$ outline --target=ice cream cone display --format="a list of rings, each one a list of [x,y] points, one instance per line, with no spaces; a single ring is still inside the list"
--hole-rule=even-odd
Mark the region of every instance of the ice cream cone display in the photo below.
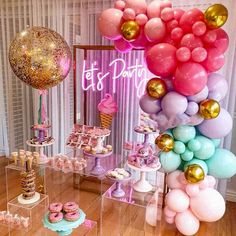
[[[26,162],[28,162],[29,168],[31,169],[34,163],[38,164],[39,153],[37,152],[31,153],[33,152],[23,150],[19,150],[19,152],[13,152],[11,153],[11,157],[14,162],[14,165],[19,165],[21,167],[25,167]]]
[[[18,152],[13,152],[12,151],[11,156],[14,161],[14,164],[17,165],[18,157]]]
[[[101,127],[105,128],[109,128],[111,125],[113,117],[116,113],[118,109],[117,106],[116,102],[115,102],[110,94],[105,94],[105,98],[101,100],[101,101],[98,105],[98,109],[100,113],[100,119]]]

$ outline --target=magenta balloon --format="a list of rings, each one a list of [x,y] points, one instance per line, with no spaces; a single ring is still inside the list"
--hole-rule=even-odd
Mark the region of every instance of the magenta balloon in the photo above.
[[[185,112],[186,114],[191,116],[196,114],[198,112],[199,108],[198,104],[195,102],[189,102],[187,108]]]
[[[168,117],[173,117],[177,115],[183,114],[186,111],[188,104],[186,97],[176,92],[173,91],[168,93],[162,98],[161,105],[162,109],[167,116]]]
[[[115,41],[114,40],[114,45],[117,51],[121,52],[122,53],[126,53],[132,50],[132,45],[128,42],[122,38],[120,39],[119,39]]]
[[[214,43],[214,46],[223,53],[227,50],[229,43],[229,38],[227,34],[223,29],[219,28],[220,29],[216,29],[215,32],[217,36],[217,37]]]
[[[175,8],[174,11],[174,17],[178,22],[182,16],[185,12],[183,9]]]
[[[172,46],[171,44],[165,43],[161,43],[154,46],[146,52],[146,60],[148,69],[154,74],[158,76],[162,76],[165,77],[173,74],[175,70],[177,65],[176,55],[176,47]]]
[[[225,61],[224,54],[216,48],[208,48],[207,51],[207,57],[206,59],[202,64],[206,69],[209,72],[214,72],[218,70],[223,66]]]
[[[192,96],[188,96],[188,101],[192,101],[198,103],[199,103],[207,98],[208,96],[209,91],[207,86],[205,86],[200,92]]]
[[[198,21],[194,23],[192,27],[192,31],[194,35],[198,36],[202,36],[206,31],[207,28],[205,23],[202,21]]]
[[[205,86],[207,82],[207,75],[206,71],[203,66],[197,63],[191,62],[187,62],[182,64],[181,64],[177,67],[173,81],[173,84],[176,91],[186,96],[191,96],[196,94],[200,92]]]
[[[221,108],[221,110],[219,114],[216,118],[208,120],[204,120],[198,127],[198,130],[205,136],[209,138],[215,139],[222,138],[229,134],[232,129],[232,125],[233,125],[232,119],[230,115],[225,109]]]
[[[147,7],[147,5],[146,0],[127,0],[126,3],[125,8],[130,8],[134,10],[136,14],[137,16],[137,14],[146,13]]]
[[[203,47],[203,43],[202,43],[201,39],[193,34],[186,34],[186,36],[185,34],[181,40],[180,45],[180,46],[184,47],[188,47],[191,51],[192,50],[195,48],[199,47]]]
[[[202,21],[204,18],[203,12],[196,8],[193,8],[193,9],[186,11],[181,17],[179,23],[180,23],[180,27],[186,32],[191,32],[192,30],[192,26],[195,22],[200,21]]]
[[[135,41],[130,42],[130,43],[133,47],[137,49],[141,49],[146,48],[149,44],[150,46],[150,43],[146,37],[144,33],[144,29],[142,28],[141,27],[140,33],[138,37]]]
[[[198,48],[194,48],[191,54],[191,57],[193,61],[198,62],[203,62],[207,57],[207,52],[205,48],[201,47],[196,47]]]
[[[164,22],[159,18],[151,18],[146,24],[144,28],[144,31],[147,38],[150,42],[159,41],[163,39],[166,33],[166,27]]]
[[[98,20],[98,27],[100,32],[104,37],[109,39],[112,40],[116,40],[121,38],[121,31],[120,33],[121,26],[123,22],[123,12],[120,10],[113,8],[109,8],[111,9],[107,9],[102,12]]]
[[[123,18],[126,20],[134,20],[136,15],[134,10],[130,8],[126,8],[123,13]]]
[[[178,42],[172,39],[171,40],[171,36],[172,35],[168,34],[166,36],[162,41],[162,43],[166,43],[171,45],[177,48],[178,48]]]
[[[187,47],[179,47],[181,48],[177,49],[176,54],[177,60],[181,62],[185,62],[190,60],[191,56],[191,52],[189,48]]]
[[[175,40],[176,41],[181,39],[183,35],[183,30],[181,28],[177,27],[175,28],[171,31],[171,39]]]
[[[174,13],[172,8],[167,7],[165,8],[161,11],[161,19],[166,22],[172,20],[174,17]]]
[[[219,74],[215,73],[211,73],[208,77],[208,80],[207,85],[209,90],[209,94],[208,98],[218,100],[216,101],[221,101],[226,95],[228,90],[228,86],[227,82],[223,76]]]
[[[209,31],[208,31],[204,34],[206,35],[203,35],[202,39],[204,42],[205,43],[209,46],[213,46],[211,45],[216,41],[217,37],[216,31],[215,30],[211,30]]]
[[[144,95],[140,98],[139,104],[142,110],[145,112],[149,114],[155,114],[161,110],[160,101],[156,99],[150,97],[146,94]]]
[[[135,21],[140,25],[138,26],[142,26],[146,24],[148,20],[148,17],[144,14],[140,14],[136,16]]]
[[[147,14],[148,18],[155,18],[160,16],[160,1],[158,0],[154,0],[156,1],[152,1],[149,5],[148,3],[147,10]]]

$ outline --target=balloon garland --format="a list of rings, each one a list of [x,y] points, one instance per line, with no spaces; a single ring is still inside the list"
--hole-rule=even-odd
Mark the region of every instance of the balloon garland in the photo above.
[[[170,224],[174,223],[181,234],[192,235],[198,231],[201,221],[211,222],[219,220],[225,213],[225,203],[223,197],[214,188],[217,178],[230,178],[236,174],[236,158],[233,153],[225,149],[219,148],[220,139],[228,135],[232,128],[232,119],[229,113],[221,106],[221,102],[227,94],[228,86],[227,82],[223,76],[216,73],[224,64],[224,52],[228,49],[229,39],[227,33],[221,28],[227,20],[228,16],[227,8],[221,4],[215,4],[211,6],[204,12],[196,8],[185,11],[177,8],[172,8],[171,2],[155,0],[148,4],[143,0],[117,0],[112,8],[103,11],[98,20],[98,27],[101,34],[106,38],[114,41],[114,45],[117,51],[125,53],[135,48],[145,50],[144,55],[148,69],[156,76],[147,83],[146,92],[140,99],[140,106],[143,111],[149,114],[152,119],[156,121],[162,133],[155,142],[160,152],[160,159],[163,169],[167,174],[167,185],[171,190],[166,197],[164,213],[166,221]]]

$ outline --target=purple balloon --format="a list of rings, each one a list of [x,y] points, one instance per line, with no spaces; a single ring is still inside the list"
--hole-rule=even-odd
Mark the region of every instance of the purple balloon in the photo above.
[[[188,101],[192,101],[198,103],[206,99],[208,95],[208,89],[206,85],[203,89],[203,90],[196,94],[192,96],[188,96],[187,99],[188,97]]]
[[[199,108],[198,104],[195,102],[189,102],[187,108],[185,112],[186,114],[191,116],[196,114],[198,112]]]
[[[209,138],[218,139],[218,138],[222,138],[229,134],[232,128],[233,123],[230,115],[225,109],[221,108],[220,114],[216,118],[208,120],[204,120],[199,126],[198,124],[198,130],[204,135]]]
[[[187,98],[184,96],[176,92],[172,91],[171,91],[164,96],[161,102],[161,106],[167,117],[170,117],[182,114],[186,111],[188,103]]]
[[[161,110],[160,101],[156,99],[152,98],[146,94],[144,94],[140,99],[139,103],[142,110],[147,113],[150,114],[155,114]]]
[[[208,98],[213,99],[219,101],[221,101],[226,95],[228,90],[228,86],[227,82],[223,76],[219,74],[215,73],[211,73],[208,77],[208,81],[207,84],[209,91],[209,93]]]

